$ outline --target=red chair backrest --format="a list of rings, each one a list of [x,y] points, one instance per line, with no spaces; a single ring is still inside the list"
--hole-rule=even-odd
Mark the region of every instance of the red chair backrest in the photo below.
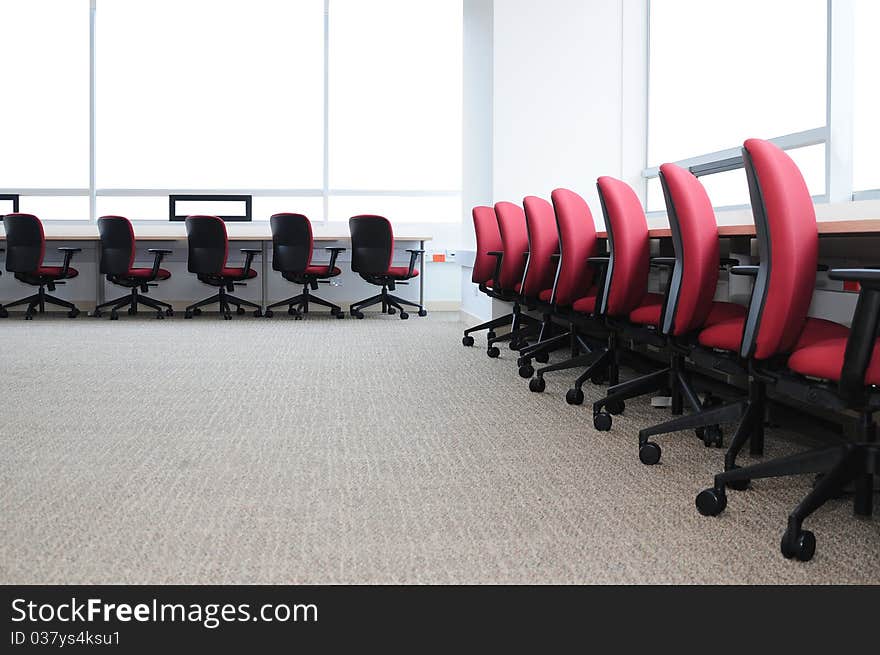
[[[501,237],[498,222],[494,208],[486,206],[475,206],[472,211],[473,220],[476,239],[476,252],[472,276],[472,282],[479,284],[489,281],[494,274],[498,258],[487,254],[493,251],[503,251]]]
[[[526,260],[524,254],[529,250],[528,236],[524,211],[520,206],[509,202],[503,201],[495,204],[495,210],[498,220],[504,254],[497,284],[498,288],[506,290],[511,290],[522,281]]]
[[[593,282],[593,267],[587,263],[587,258],[595,255],[597,251],[597,239],[594,221],[589,207],[582,197],[573,191],[561,188],[553,191],[551,196],[557,224],[561,256],[559,270],[557,276],[555,295],[553,301],[559,306],[569,306],[577,299],[584,296]]]
[[[786,153],[769,141],[750,139],[744,143],[743,158],[748,181],[760,258],[760,262],[744,331],[741,356],[766,359],[776,354],[790,352],[803,328],[814,290],[818,257],[818,235],[813,201],[799,168]]]
[[[524,205],[530,252],[524,278],[521,294],[526,297],[535,298],[544,290],[552,288],[558,267],[558,259],[551,256],[559,251],[559,238],[553,206],[544,199],[529,195],[523,200]]]
[[[625,183],[612,177],[605,176],[598,178],[597,185],[607,230],[610,259],[600,311],[610,316],[626,316],[639,305],[647,292],[650,263],[650,248],[646,216],[640,202],[634,191]]]
[[[719,266],[719,246],[717,224],[712,204],[703,186],[696,177],[687,170],[674,164],[663,164],[660,168],[660,178],[665,197],[676,261],[669,287],[669,294],[663,317],[662,331],[667,334],[682,335],[703,327],[711,309],[717,283]]]

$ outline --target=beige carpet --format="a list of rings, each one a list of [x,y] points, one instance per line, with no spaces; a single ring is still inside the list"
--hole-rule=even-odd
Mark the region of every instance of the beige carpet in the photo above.
[[[786,514],[809,488],[808,478],[758,482],[747,492],[730,492],[728,509],[719,519],[699,516],[693,499],[721,466],[721,450],[707,449],[688,434],[665,436],[663,463],[650,469],[637,461],[636,429],[666,416],[643,401],[631,402],[610,433],[594,432],[589,409],[563,403],[571,374],[549,376],[547,392],[535,396],[515,373],[512,354],[505,348],[499,361],[485,357],[483,334],[471,350],[461,347],[458,316],[434,314],[425,319],[370,316],[364,320],[247,318],[226,322],[209,315],[190,321],[123,317],[120,321],[60,318],[0,321],[2,384],[0,395],[0,583],[879,583],[880,520],[855,520],[848,502],[838,501],[820,510],[808,523],[818,538],[818,554],[809,565],[786,561],[777,550]],[[790,436],[768,434],[768,456],[798,448]],[[599,389],[587,386],[588,401]]]

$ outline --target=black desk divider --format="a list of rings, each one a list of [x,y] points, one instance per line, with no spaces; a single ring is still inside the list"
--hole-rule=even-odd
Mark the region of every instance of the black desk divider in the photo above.
[[[169,221],[181,221],[185,220],[187,216],[200,213],[213,213],[192,211],[178,214],[176,208],[176,203],[183,201],[191,202],[194,201],[214,202],[218,201],[225,202],[245,202],[245,215],[218,215],[225,222],[248,222],[252,221],[252,195],[244,195],[220,194],[214,195],[177,194],[173,195],[169,195]]]
[[[3,216],[6,212],[2,211],[6,204],[4,201],[12,201],[12,213],[17,213],[20,211],[19,206],[19,194],[0,194],[0,216]]]

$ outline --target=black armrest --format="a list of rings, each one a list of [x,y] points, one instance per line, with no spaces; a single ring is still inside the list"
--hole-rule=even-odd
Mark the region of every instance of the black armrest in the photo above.
[[[499,275],[500,275],[501,264],[503,259],[503,251],[490,251],[486,254],[496,257],[496,262],[494,271],[492,279],[493,285],[497,287]]]
[[[255,256],[262,253],[262,249],[256,249],[242,248],[239,252],[245,253],[246,257],[245,262],[243,267],[245,271],[249,270]]]
[[[610,261],[610,257],[606,256],[592,256],[587,258],[587,262],[591,264],[598,265],[608,264]]]
[[[551,259],[557,260],[561,257],[561,253],[554,253],[550,255]]]
[[[424,249],[406,249],[406,252],[410,252],[410,259],[407,276],[408,278],[413,276],[414,269],[416,261],[420,254],[424,253]]]
[[[652,257],[650,260],[650,264],[653,266],[674,266],[676,263],[676,257]]]
[[[759,266],[755,265],[737,265],[730,268],[730,273],[736,275],[749,276],[753,277],[757,276],[759,270]]]
[[[859,268],[857,269],[833,269],[829,271],[828,276],[831,280],[848,281],[855,281],[868,288],[880,289],[880,269],[875,269]]]
[[[330,260],[328,264],[326,272],[327,276],[331,276],[339,253],[346,250],[346,248],[340,247],[327,247],[324,249],[330,251]]]
[[[160,265],[162,260],[166,254],[171,254],[173,251],[169,249],[165,249],[151,248],[146,251],[154,254],[154,261],[152,267],[151,280],[155,280],[158,276]]]
[[[719,259],[721,268],[736,266],[740,264],[740,261],[735,258],[723,257]]]
[[[406,249],[406,252],[415,253],[416,253],[420,254],[425,252],[424,249]]]
[[[173,250],[169,249],[149,248],[151,249],[147,249],[147,252],[154,253],[160,253],[164,255],[170,254],[173,253]]]
[[[66,277],[73,255],[78,252],[81,252],[82,249],[78,247],[58,247],[57,251],[64,253],[64,259],[60,276],[62,279]]]

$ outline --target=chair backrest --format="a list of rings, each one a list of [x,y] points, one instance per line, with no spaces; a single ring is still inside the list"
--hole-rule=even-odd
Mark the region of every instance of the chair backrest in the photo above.
[[[497,284],[498,288],[505,290],[513,290],[515,286],[521,282],[526,264],[525,254],[529,248],[525,214],[523,210],[519,205],[505,201],[495,203],[495,211],[497,216],[504,254]]]
[[[743,154],[755,225],[760,261],[743,335],[741,356],[766,359],[780,353],[786,353],[793,347],[804,326],[814,290],[818,260],[818,234],[812,198],[798,167],[786,153],[771,142],[750,138],[744,143]]]
[[[45,253],[45,238],[42,224],[39,218],[32,214],[14,213],[3,216],[4,227],[6,236],[6,271],[20,273],[30,273],[36,271],[42,264]]]
[[[374,215],[359,215],[349,218],[349,224],[351,236],[352,258],[351,263],[352,271],[359,273],[374,274],[385,273],[392,263],[394,245],[393,232],[390,222],[385,217]]]
[[[585,295],[593,280],[593,267],[587,262],[588,258],[595,255],[597,251],[597,239],[594,221],[589,207],[582,197],[573,191],[561,188],[553,191],[551,197],[557,224],[561,257],[555,288],[554,303],[561,306],[569,306],[577,299]]]
[[[185,222],[188,240],[188,270],[193,273],[208,275],[219,275],[227,260],[228,254],[228,243],[226,226],[223,220],[216,216],[206,215],[194,215],[186,217]]]
[[[489,252],[502,251],[501,236],[496,215],[494,208],[485,206],[477,206],[472,209],[472,213],[476,240],[476,251],[472,277],[473,282],[479,284],[489,281],[494,274],[497,261],[497,257],[488,255]]]
[[[100,238],[101,257],[100,262],[100,270],[101,274],[124,275],[133,267],[136,252],[135,235],[130,221],[126,217],[111,215],[98,218],[98,227]]]
[[[626,316],[637,307],[647,293],[650,262],[650,247],[646,217],[640,202],[634,191],[625,183],[612,177],[604,176],[597,179],[597,186],[606,224],[610,261],[607,271],[600,311],[610,316]]]
[[[703,327],[711,309],[717,285],[720,252],[716,218],[712,204],[702,184],[691,172],[677,165],[667,163],[660,166],[660,179],[665,198],[676,262],[670,282],[667,303],[663,312],[661,332],[672,335],[683,335]]]
[[[558,259],[551,256],[559,251],[559,238],[553,206],[541,197],[528,196],[523,200],[527,228],[530,254],[528,258],[521,291],[523,296],[536,299],[541,291],[552,288],[559,265]]]
[[[292,213],[278,213],[270,216],[270,221],[273,239],[273,269],[277,271],[296,273],[304,271],[311,262],[313,247],[313,235],[309,219],[304,214]]]

